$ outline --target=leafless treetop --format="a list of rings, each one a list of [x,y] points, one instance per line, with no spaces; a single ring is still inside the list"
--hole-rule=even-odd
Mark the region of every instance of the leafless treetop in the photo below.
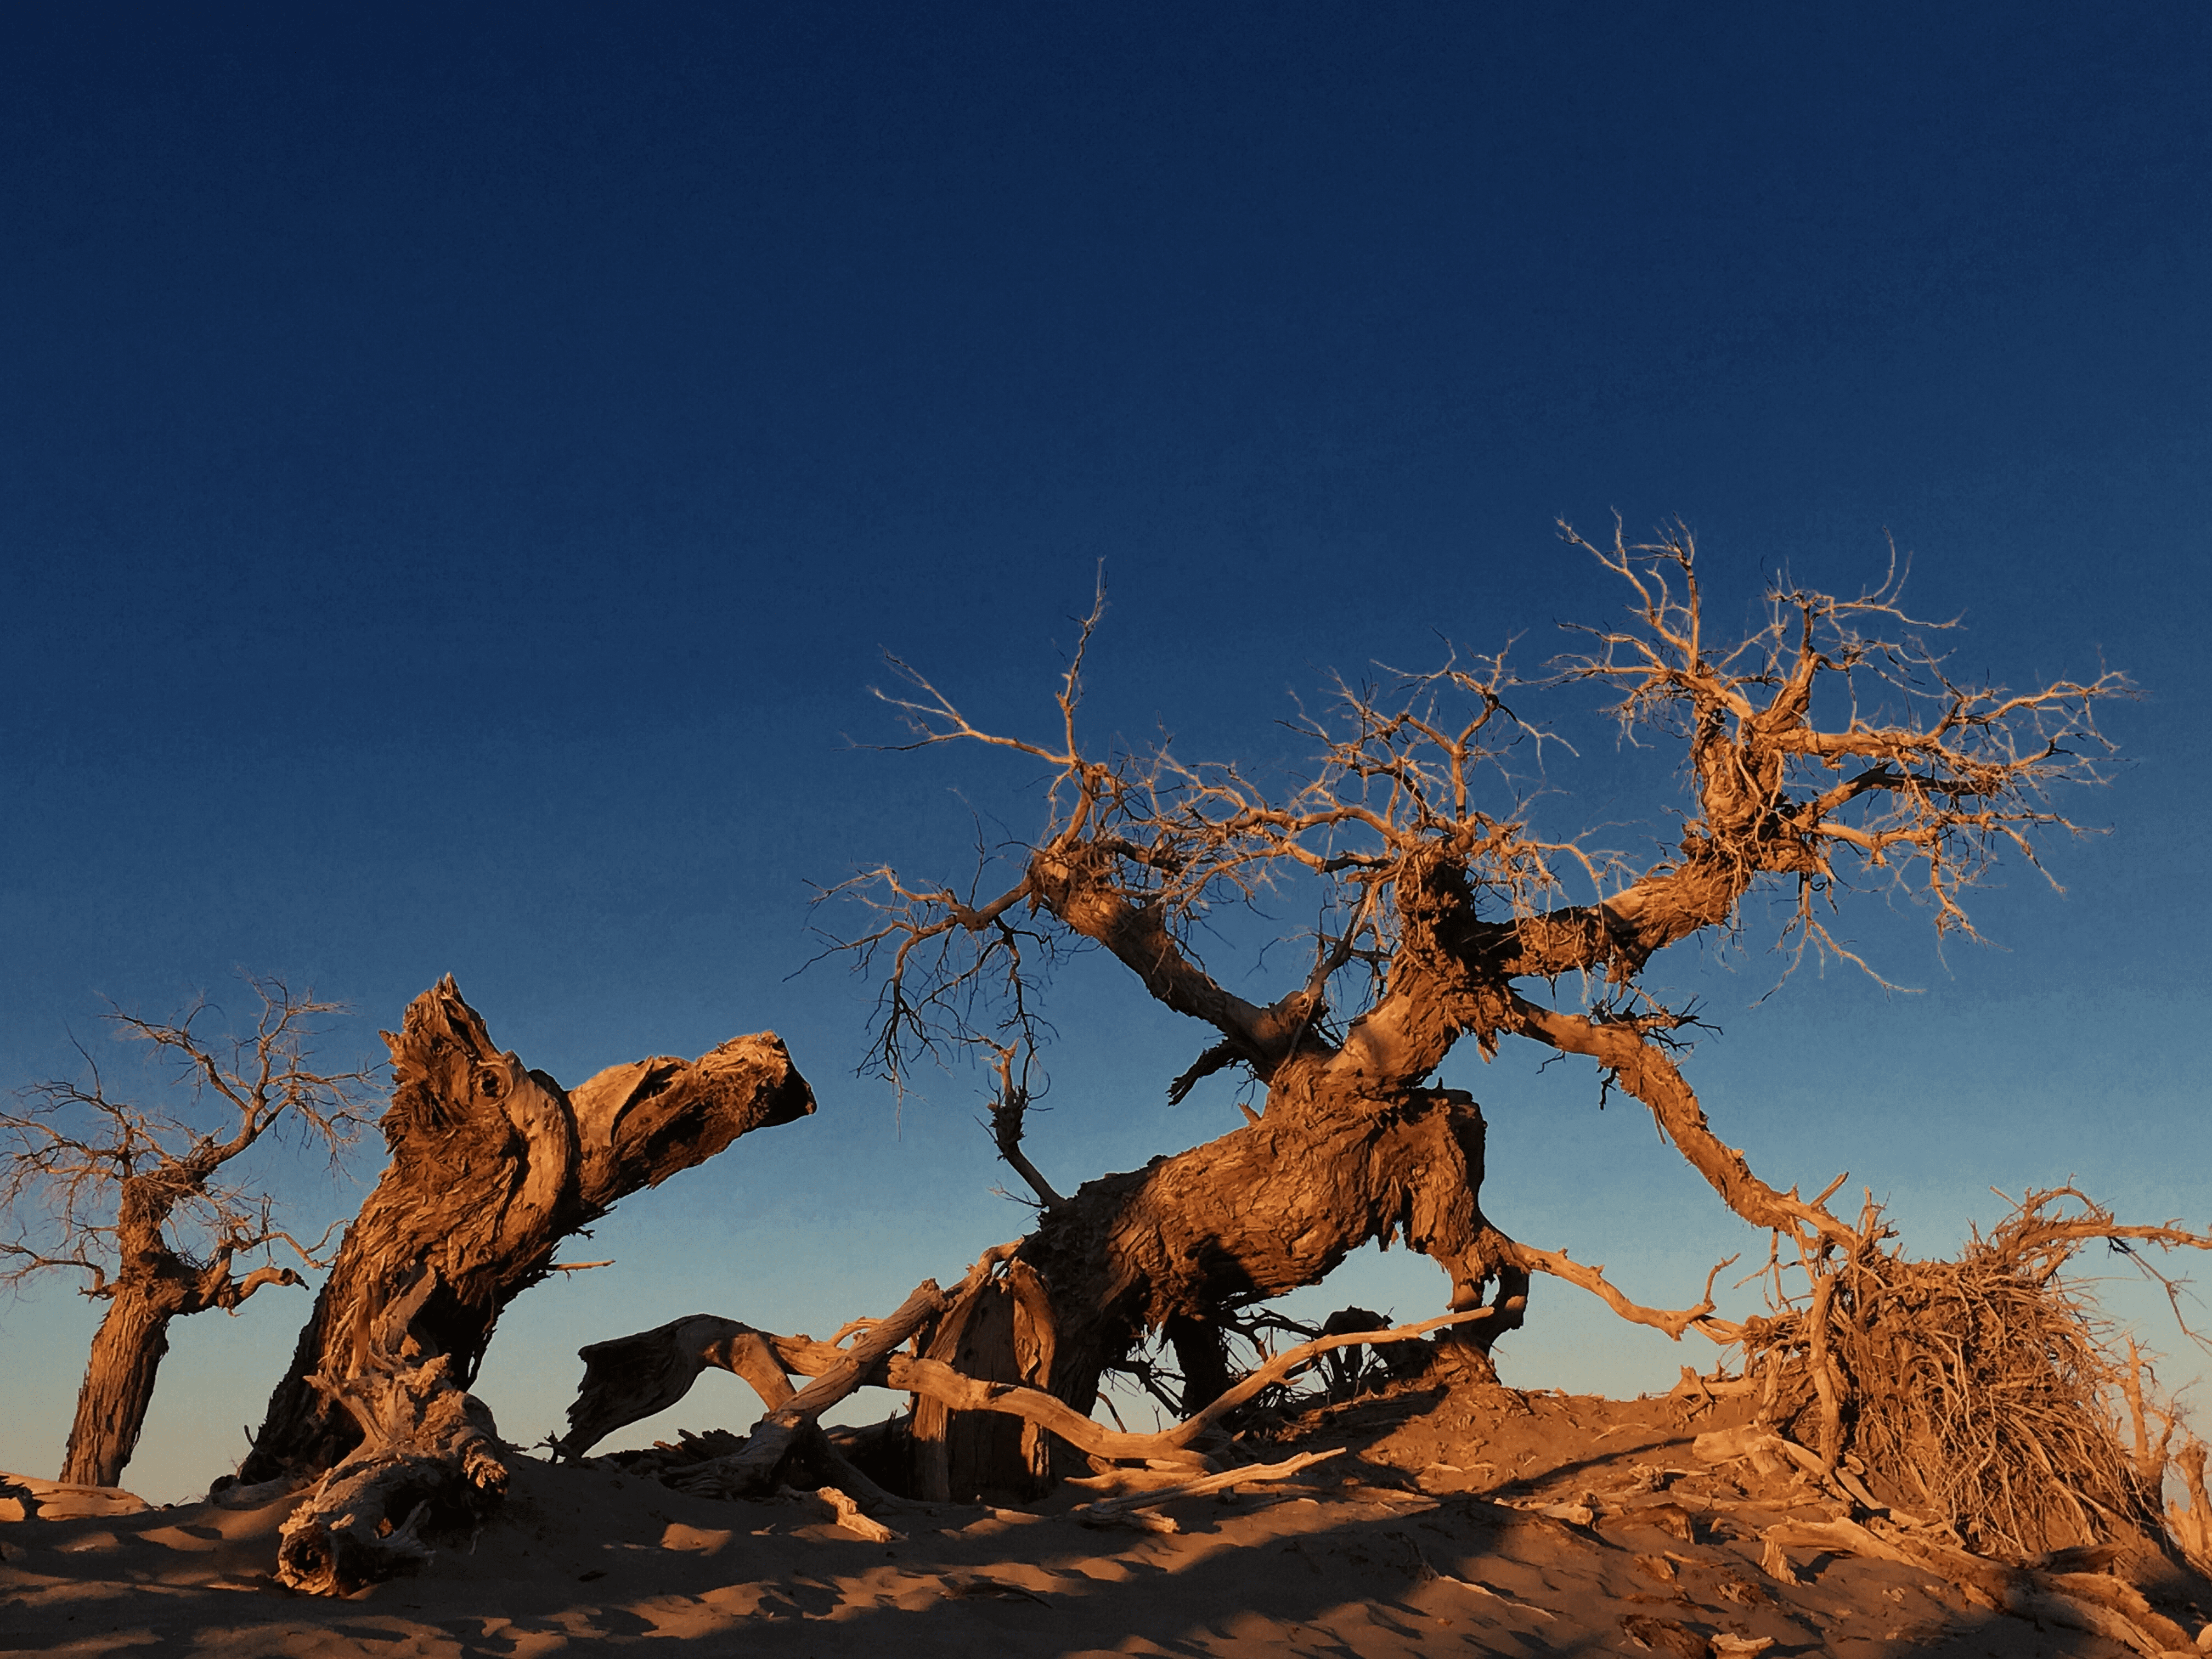
[[[0,1282],[15,1286],[46,1269],[74,1268],[88,1275],[87,1295],[109,1296],[119,1259],[151,1240],[202,1266],[225,1267],[234,1255],[283,1243],[306,1262],[318,1246],[301,1243],[276,1224],[273,1195],[232,1173],[234,1164],[264,1137],[284,1137],[321,1150],[335,1166],[378,1103],[373,1070],[318,1071],[309,1049],[319,1020],[343,1006],[295,993],[276,977],[242,976],[258,1006],[251,1030],[216,1037],[206,1031],[222,1012],[204,997],[178,1020],[161,1022],[114,1008],[104,1018],[119,1037],[149,1045],[155,1060],[167,1062],[161,1104],[118,1097],[94,1056],[81,1045],[82,1078],[49,1080],[22,1091],[19,1108],[0,1112],[0,1201],[12,1235],[0,1242]]]
[[[1952,624],[1916,623],[1901,606],[1902,571],[1855,599],[1777,585],[1765,624],[1744,638],[1710,638],[1692,538],[1678,530],[1648,545],[1595,544],[1562,529],[1627,586],[1632,601],[1621,625],[1577,629],[1585,644],[1534,681],[1518,679],[1503,656],[1468,658],[1378,684],[1338,683],[1323,714],[1298,721],[1315,748],[1309,777],[1271,787],[1231,763],[1189,762],[1172,751],[1090,753],[1077,732],[1085,652],[1102,610],[1095,606],[1058,690],[1059,729],[1047,740],[981,731],[929,678],[896,660],[908,689],[889,699],[910,724],[910,747],[965,741],[1013,750],[1049,767],[1046,819],[1015,881],[994,896],[909,881],[886,866],[842,889],[876,907],[876,925],[842,943],[865,957],[891,951],[878,1058],[893,1072],[928,1043],[965,1034],[978,989],[1004,992],[993,1017],[1026,1019],[1023,963],[1049,942],[1040,913],[1121,955],[1161,1001],[1212,1023],[1261,1075],[1326,1025],[1325,994],[1347,968],[1370,970],[1339,1015],[1387,1021],[1394,995],[1423,994],[1406,981],[1407,908],[1447,869],[1466,891],[1451,953],[1506,979],[1592,973],[1626,988],[1655,951],[1704,927],[1729,924],[1754,884],[1794,889],[1792,941],[1859,960],[1828,931],[1824,916],[1840,892],[1872,883],[1899,887],[1930,905],[1939,931],[1972,930],[1965,896],[2002,852],[2037,862],[2039,837],[2076,828],[2049,799],[2057,785],[2103,782],[2111,750],[2097,727],[2098,705],[2130,690],[2117,672],[2019,690],[1956,678],[1935,643]],[[1682,743],[1695,799],[1677,849],[1641,861],[1580,836],[1549,840],[1531,825],[1533,760],[1553,738],[1518,711],[1526,696],[1586,681],[1603,687],[1628,738]],[[1304,980],[1264,1008],[1222,988],[1198,963],[1190,927],[1212,908],[1278,888],[1291,872],[1327,884]]]

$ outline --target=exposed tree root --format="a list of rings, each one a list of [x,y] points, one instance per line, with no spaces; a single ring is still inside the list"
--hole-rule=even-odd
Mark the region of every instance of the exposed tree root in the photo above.
[[[1956,1261],[1914,1261],[1883,1246],[1891,1235],[1870,1205],[1847,1251],[1806,1256],[1813,1292],[1778,1316],[1744,1323],[1748,1373],[1768,1370],[1767,1416],[1817,1448],[1825,1470],[1853,1454],[1878,1495],[1952,1528],[1979,1553],[2020,1560],[2054,1549],[2164,1532],[2163,1445],[2154,1459],[2144,1436],[2132,1457],[2113,1407],[2141,1378],[2112,1352],[2093,1304],[2058,1276],[2083,1243],[2100,1238],[2208,1249],[2212,1240],[2172,1227],[2124,1226],[2071,1188],[2031,1194],[1986,1238],[1977,1232]]]

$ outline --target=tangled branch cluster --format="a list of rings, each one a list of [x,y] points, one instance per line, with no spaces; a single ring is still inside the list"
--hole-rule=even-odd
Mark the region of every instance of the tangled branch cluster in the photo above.
[[[2165,1521],[2160,1488],[2165,1454],[2130,1455],[2115,1412],[2125,1395],[2142,1411],[2139,1370],[2120,1360],[2092,1299],[2061,1275],[2084,1245],[2100,1239],[2160,1248],[2212,1249],[2212,1239],[2173,1226],[2128,1225],[2071,1188],[2029,1194],[1986,1237],[1977,1231],[1955,1261],[1916,1261],[1885,1246],[1892,1235],[1870,1205],[1850,1248],[1813,1264],[1812,1291],[1787,1313],[1744,1325],[1748,1374],[1767,1373],[1768,1415],[1781,1426],[1808,1419],[1829,1468],[1847,1453],[1863,1460],[1877,1487],[1901,1507],[1952,1527],[1979,1553],[2017,1559],[2130,1533],[2156,1534]]]
[[[1224,1066],[1244,1067],[1279,1103],[1333,1101],[1349,1112],[1419,1090],[1463,1036],[1490,1054],[1509,1036],[1595,1061],[1603,1086],[1632,1095],[1729,1206],[1805,1267],[1807,1292],[1773,1319],[1732,1325],[1711,1302],[1672,1312],[1637,1306],[1590,1267],[1486,1232],[1477,1270],[1497,1276],[1501,1328],[1533,1272],[1578,1283],[1638,1323],[1746,1344],[1814,1419],[1828,1468],[1854,1447],[1908,1500],[2019,1553],[2158,1515],[2111,1426],[2112,1370],[2086,1308],[2059,1285],[2058,1267],[2089,1237],[2212,1248],[2179,1228],[2128,1229],[2075,1194],[2043,1194],[1955,1264],[1911,1262],[1889,1249],[1875,1210],[1850,1224],[1815,1198],[1771,1186],[1714,1133],[1678,1061],[1693,1010],[1666,1006],[1639,977],[1659,951],[1712,929],[1732,934],[1757,893],[1785,901],[1778,944],[1792,968],[1809,951],[1869,967],[1829,925],[1846,896],[1874,889],[1926,906],[1939,935],[1974,933],[1966,899],[2007,854],[2038,868],[2047,840],[2080,832],[2053,793],[2107,781],[2112,755],[2098,716],[2130,686],[2113,672],[2018,690],[1960,676],[1938,647],[1951,623],[1917,622],[1902,606],[1902,568],[1852,599],[1777,582],[1748,633],[1716,636],[1686,530],[1638,546],[1562,532],[1626,588],[1627,611],[1533,681],[1518,678],[1502,654],[1335,689],[1327,710],[1298,724],[1314,749],[1306,776],[1271,781],[1171,751],[1087,751],[1077,731],[1084,653],[1100,615],[1095,607],[1058,691],[1059,731],[1046,742],[977,728],[937,684],[900,663],[910,748],[975,743],[1046,766],[1045,823],[1004,884],[963,891],[876,869],[838,890],[867,907],[867,925],[833,945],[883,975],[875,1062],[895,1078],[921,1055],[978,1044],[1000,1066],[1004,1103],[1017,1100],[1008,1062],[1037,1038],[1036,969],[1083,943],[1109,951],[1165,1006],[1206,1023],[1219,1036],[1169,1088],[1171,1099]],[[1547,732],[1522,706],[1540,691],[1598,686],[1629,742],[1679,744],[1688,801],[1676,845],[1646,858],[1538,831],[1534,818]],[[1193,942],[1211,913],[1295,887],[1313,902],[1299,974],[1265,1004],[1238,995],[1208,972]],[[994,1115],[1002,1153],[1018,1151],[1019,1110]]]
[[[308,1266],[325,1241],[302,1243],[276,1223],[274,1197],[228,1173],[263,1138],[287,1131],[326,1154],[333,1167],[376,1108],[373,1073],[316,1070],[308,1046],[321,1018],[342,1009],[267,976],[245,981],[258,1005],[251,1032],[214,1038],[201,1030],[219,1010],[204,998],[176,1021],[154,1021],[117,1009],[105,1018],[120,1038],[143,1044],[167,1066],[173,1109],[114,1095],[94,1056],[80,1046],[83,1078],[51,1080],[25,1091],[20,1109],[0,1110],[0,1207],[15,1231],[0,1242],[0,1284],[15,1285],[51,1267],[83,1273],[89,1297],[112,1296],[115,1275],[149,1252],[171,1252],[204,1276],[213,1296],[242,1296],[228,1275],[234,1257],[281,1243]],[[266,1278],[293,1282],[289,1270],[269,1269]]]
[[[1163,1005],[1212,1025],[1220,1038],[1170,1086],[1172,1098],[1231,1065],[1272,1087],[1285,1067],[1356,1072],[1382,1091],[1419,1083],[1466,1035],[1489,1053],[1509,1034],[1595,1060],[1607,1083],[1634,1096],[1739,1214],[1801,1240],[1848,1237],[1847,1225],[1763,1184],[1714,1137],[1669,1054],[1693,1011],[1663,1006],[1638,981],[1656,952],[1707,929],[1733,929],[1753,890],[1776,886],[1795,896],[1782,941],[1796,957],[1809,946],[1859,961],[1825,920],[1843,893],[1868,881],[1899,884],[1932,906],[1938,931],[1972,930],[1963,897],[2005,848],[2036,860],[2039,838],[2077,830],[2050,801],[2058,786],[2102,782],[2112,750],[2096,726],[2100,705],[2130,690],[2117,672],[2019,691],[1960,678],[1928,642],[1949,625],[1917,623],[1900,606],[1901,571],[1855,599],[1776,585],[1763,626],[1733,641],[1710,639],[1692,539],[1680,528],[1646,545],[1592,544],[1563,525],[1565,538],[1627,586],[1628,617],[1533,682],[1518,679],[1501,653],[1372,684],[1337,684],[1328,711],[1300,725],[1316,750],[1310,775],[1268,785],[1231,763],[1188,762],[1171,750],[1091,752],[1078,734],[1085,653],[1103,606],[1095,605],[1057,691],[1058,730],[1050,740],[1011,737],[976,727],[931,679],[894,659],[907,690],[887,699],[909,726],[908,748],[974,743],[1046,765],[1045,823],[999,890],[915,881],[879,867],[832,890],[864,906],[868,922],[830,945],[882,978],[874,1065],[896,1079],[924,1054],[1036,1043],[1040,973],[1059,953],[1086,943],[1110,951]],[[1530,813],[1547,732],[1514,704],[1523,694],[1588,682],[1605,687],[1628,735],[1681,741],[1692,801],[1676,848],[1649,860],[1536,831]],[[1193,939],[1210,914],[1297,883],[1313,902],[1302,975],[1264,1006],[1237,994],[1206,971]],[[1561,981],[1585,988],[1580,1012],[1558,1003]]]

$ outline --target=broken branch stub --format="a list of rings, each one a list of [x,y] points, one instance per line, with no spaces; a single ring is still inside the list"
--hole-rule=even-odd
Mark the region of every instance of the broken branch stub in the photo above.
[[[693,1061],[659,1056],[608,1069],[570,1091],[493,1044],[484,1023],[448,976],[410,1005],[401,1032],[384,1034],[393,1059],[394,1093],[382,1125],[393,1159],[349,1231],[241,1473],[247,1482],[329,1468],[361,1441],[360,1425],[309,1379],[353,1376],[361,1368],[372,1310],[394,1304],[427,1273],[410,1332],[422,1352],[446,1356],[456,1387],[471,1382],[500,1312],[514,1296],[552,1271],[556,1246],[629,1194],[710,1158],[744,1133],[792,1121],[815,1109],[810,1089],[773,1033],[734,1038]]]

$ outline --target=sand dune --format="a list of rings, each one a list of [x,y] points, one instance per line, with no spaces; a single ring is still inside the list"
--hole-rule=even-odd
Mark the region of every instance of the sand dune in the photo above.
[[[1682,1654],[2125,1654],[2116,1642],[1983,1611],[1943,1580],[1900,1564],[1795,1550],[1787,1580],[1761,1568],[1765,1528],[1837,1513],[1804,1486],[1696,1458],[1691,1425],[1670,1401],[1620,1402],[1493,1391],[1482,1401],[1418,1393],[1334,1409],[1310,1423],[1301,1443],[1347,1448],[1291,1483],[1160,1503],[1177,1531],[1087,1523],[1067,1512],[1098,1493],[1067,1486],[1034,1513],[941,1504],[885,1516],[905,1536],[872,1543],[842,1528],[829,1502],[809,1493],[751,1504],[689,1498],[635,1472],[516,1461],[510,1504],[479,1536],[444,1550],[420,1575],[332,1601],[292,1595],[269,1577],[289,1497],[238,1510],[210,1504],[0,1524],[0,1650],[81,1655],[535,1659],[671,1640],[790,1656],[1184,1655]]]

